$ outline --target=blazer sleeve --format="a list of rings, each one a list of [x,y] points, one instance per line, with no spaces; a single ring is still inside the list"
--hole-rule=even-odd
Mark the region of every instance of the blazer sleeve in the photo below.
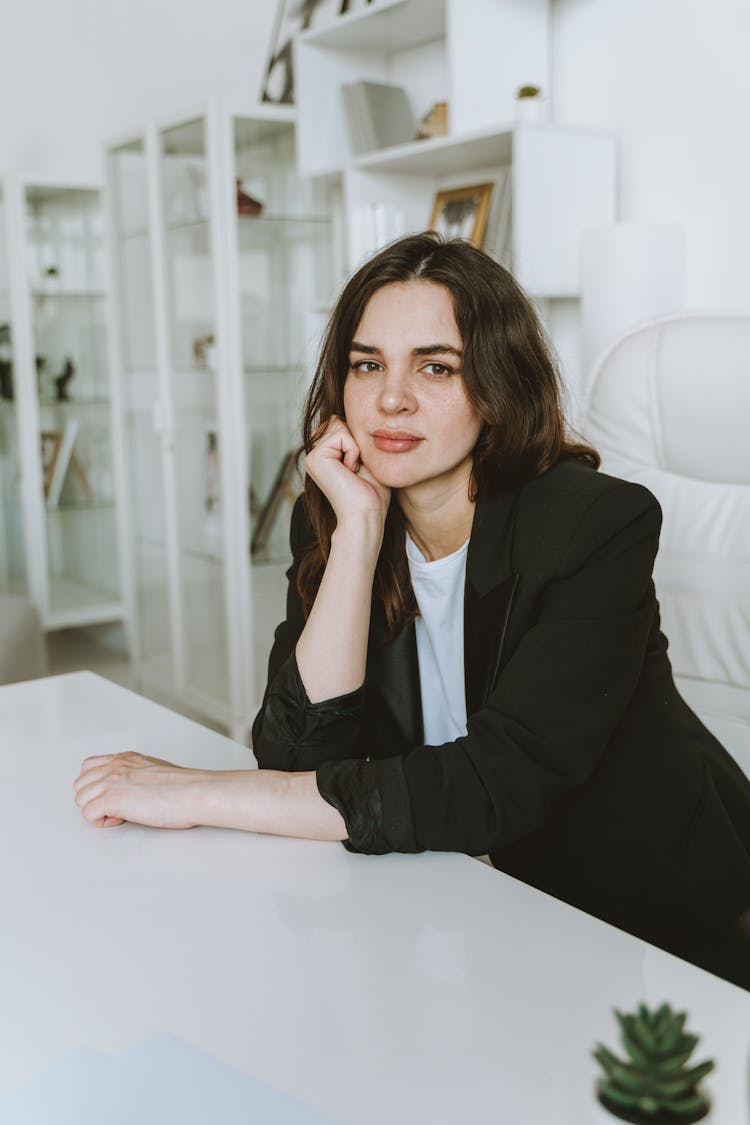
[[[260,767],[288,771],[313,770],[324,761],[344,758],[351,759],[360,756],[359,741],[364,694],[363,687],[349,694],[312,704],[309,700],[297,668],[295,647],[305,623],[302,601],[297,589],[297,578],[301,560],[312,542],[312,531],[306,517],[303,497],[299,497],[293,509],[290,532],[293,561],[287,573],[287,594],[286,617],[276,630],[269,661],[267,683],[262,704],[252,728],[253,751]]]
[[[317,770],[319,792],[342,813],[349,831],[349,850],[386,851],[453,850],[475,855],[508,846],[544,824],[568,795],[580,787],[595,769],[631,699],[639,679],[656,610],[652,573],[661,523],[661,507],[649,491],[638,485],[623,483],[597,496],[584,510],[550,578],[542,587],[537,611],[500,676],[485,706],[469,717],[466,736],[438,747],[418,746],[402,758],[371,762],[330,762]],[[380,808],[380,824],[368,823],[361,837],[356,836],[364,808]]]

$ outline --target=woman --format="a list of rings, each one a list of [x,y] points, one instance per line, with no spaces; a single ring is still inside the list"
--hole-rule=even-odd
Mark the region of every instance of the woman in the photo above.
[[[133,754],[88,759],[76,784],[78,802],[91,823],[108,826],[126,819],[173,827],[204,823],[344,842],[351,850],[368,852],[446,850],[489,855],[496,867],[750,988],[750,946],[742,937],[741,918],[750,905],[750,783],[678,695],[673,683],[651,575],[660,526],[660,507],[647,489],[597,473],[598,454],[566,438],[556,371],[532,306],[508,272],[470,245],[429,234],[406,237],[381,252],[351,277],[333,313],[304,416],[307,485],[294,510],[286,621],[276,631],[265,698],[252,733],[260,771],[216,773],[183,769]]]

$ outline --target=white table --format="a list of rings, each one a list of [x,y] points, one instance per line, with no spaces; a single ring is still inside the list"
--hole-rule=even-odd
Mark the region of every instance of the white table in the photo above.
[[[341,845],[203,828],[180,833],[128,825],[99,831],[86,824],[73,801],[72,784],[84,755],[134,749],[193,765],[231,769],[253,761],[247,749],[87,672],[0,688],[0,1098],[81,1045],[117,1053],[156,1031],[171,1034],[347,1123],[580,1125],[600,1119],[592,1091],[597,1068],[589,1053],[598,1039],[619,1050],[612,1008],[667,1001],[690,1012],[690,1025],[702,1037],[694,1060],[715,1056],[720,1065],[706,1084],[715,1101],[711,1125],[747,1125],[750,995],[463,855],[434,853],[372,857],[349,854]]]

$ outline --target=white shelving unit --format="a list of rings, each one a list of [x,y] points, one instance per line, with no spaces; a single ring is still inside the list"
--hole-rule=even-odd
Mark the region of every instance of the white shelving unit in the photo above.
[[[337,172],[356,159],[350,139],[340,88],[344,82],[363,80],[395,83],[405,88],[415,122],[438,101],[447,101],[450,136],[457,137],[476,129],[493,128],[498,121],[512,121],[516,89],[527,83],[549,90],[549,0],[379,0],[378,4],[340,17],[327,26],[301,34],[295,42],[295,68],[299,110],[299,167],[304,175]]]
[[[300,408],[316,342],[309,338],[317,307],[329,303],[332,293],[332,190],[326,184],[301,181],[295,170],[294,110],[280,107],[252,107],[248,110],[216,106],[150,127],[110,144],[107,155],[110,240],[116,310],[113,361],[122,398],[121,426],[127,450],[128,567],[126,588],[134,622],[133,647],[137,677],[145,688],[226,726],[233,737],[244,742],[261,698],[274,628],[284,616],[290,500],[299,485],[294,476],[278,481],[285,459],[297,443]],[[278,498],[278,519],[266,519]]]
[[[539,85],[550,102],[550,0],[381,0],[376,6],[363,8],[297,37],[294,54],[299,108],[298,156],[300,172],[343,184],[347,237],[347,265],[351,269],[388,240],[428,228],[437,191],[484,182],[497,183],[484,248],[511,268],[528,293],[536,299],[577,298],[580,292],[579,244],[582,227],[614,221],[616,144],[611,136],[546,122],[523,124],[516,121],[516,89],[525,84]],[[342,84],[363,79],[397,84],[405,89],[416,122],[437,100],[448,102],[448,135],[357,155],[351,143],[341,90]],[[494,242],[506,179],[510,184],[510,239]]]
[[[8,286],[0,319],[9,324],[12,343],[12,397],[1,402],[3,528],[0,572],[8,588],[28,593],[39,608],[44,627],[49,630],[124,620],[119,543],[119,450],[113,434],[114,407],[107,360],[107,309],[101,188],[95,185],[8,177],[3,193]]]

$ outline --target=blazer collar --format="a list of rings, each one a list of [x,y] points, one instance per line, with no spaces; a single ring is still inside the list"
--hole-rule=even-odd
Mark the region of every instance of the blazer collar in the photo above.
[[[486,596],[495,587],[513,572],[513,539],[516,509],[521,485],[512,485],[481,494],[476,503],[467,558],[467,579],[480,599]]]
[[[477,500],[468,552],[464,602],[464,676],[467,717],[482,707],[493,688],[502,664],[504,643],[518,581],[513,565],[513,538],[519,486],[512,486],[482,495]]]

